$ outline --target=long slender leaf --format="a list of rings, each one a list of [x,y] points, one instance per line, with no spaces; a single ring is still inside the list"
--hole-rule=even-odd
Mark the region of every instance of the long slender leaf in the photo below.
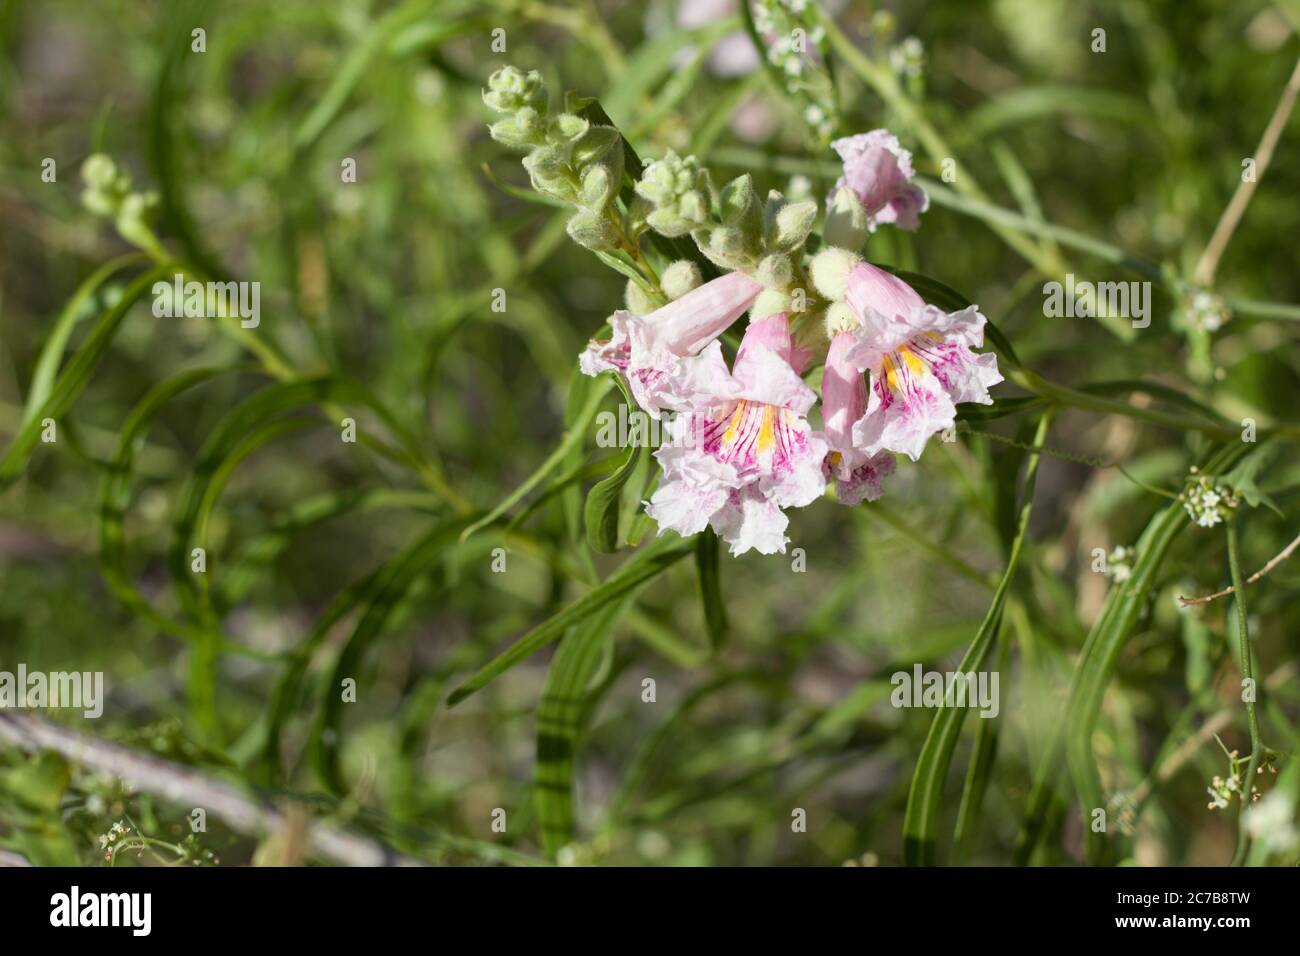
[[[588,708],[591,684],[598,674],[602,660],[607,654],[613,626],[632,601],[634,596],[630,595],[608,605],[568,632],[560,641],[550,665],[537,713],[537,761],[534,784],[534,802],[541,828],[543,848],[548,857],[554,858],[560,849],[573,841],[575,834],[573,807],[573,763],[584,715]]]
[[[915,769],[908,797],[904,827],[904,858],[910,865],[935,863],[938,820],[942,805],[944,783],[966,713],[965,707],[944,706],[935,716]],[[1007,594],[1014,578],[1028,528],[1040,454],[1033,451],[1028,457],[1022,493],[1019,520],[1006,569],[999,583],[991,605],[971,645],[958,668],[959,672],[969,674],[981,667],[988,655],[1000,625]],[[1040,446],[1045,438],[1051,415],[1046,411],[1040,418],[1034,441],[1035,447]]]
[[[448,706],[453,706],[480,689],[527,657],[554,641],[567,630],[645,582],[655,577],[692,551],[692,544],[673,537],[664,537],[656,540],[632,557],[611,577],[552,617],[527,633],[458,687],[448,698]]]

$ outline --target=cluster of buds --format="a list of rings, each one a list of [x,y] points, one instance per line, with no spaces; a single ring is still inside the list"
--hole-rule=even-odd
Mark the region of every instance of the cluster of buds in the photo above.
[[[923,43],[916,36],[909,36],[900,43],[892,47],[889,52],[889,58],[891,69],[901,77],[911,80],[918,80],[924,74],[925,58]]]
[[[1231,490],[1221,485],[1216,485],[1209,477],[1201,475],[1191,480],[1181,497],[1188,515],[1199,526],[1205,528],[1213,527],[1226,519],[1239,504],[1239,500],[1232,494]]]
[[[795,278],[794,263],[813,228],[818,211],[816,201],[790,201],[774,189],[763,202],[757,194],[750,174],[740,175],[715,193],[710,175],[693,156],[681,157],[670,151],[661,159],[648,165],[635,191],[651,208],[644,221],[664,237],[691,236],[704,256],[721,268],[752,273],[766,288],[787,289]]]
[[[93,214],[112,220],[120,235],[135,246],[150,252],[158,252],[158,242],[152,231],[151,223],[160,199],[155,191],[134,191],[130,174],[118,166],[111,157],[98,152],[88,157],[82,165],[81,173],[85,185],[81,197],[82,205]]]
[[[491,136],[506,146],[528,152],[523,162],[535,190],[577,208],[567,225],[568,235],[585,248],[600,251],[627,246],[627,227],[613,201],[623,180],[624,158],[620,134],[611,126],[595,125],[572,110],[551,114],[540,74],[536,71],[523,72],[513,67],[506,67],[493,73],[483,97],[486,106],[505,116],[488,127]]]

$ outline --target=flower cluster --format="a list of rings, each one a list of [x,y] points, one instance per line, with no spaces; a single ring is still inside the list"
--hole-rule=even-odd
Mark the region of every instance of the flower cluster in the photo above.
[[[1207,805],[1210,810],[1227,808],[1235,795],[1244,802],[1247,798],[1244,793],[1250,758],[1244,757],[1236,750],[1226,752],[1228,763],[1228,777],[1222,777],[1217,774],[1213,777],[1207,791],[1211,799]],[[1256,776],[1264,775],[1266,769],[1273,774],[1277,773],[1275,753],[1265,752],[1255,771]],[[1254,804],[1261,800],[1261,792],[1254,782],[1250,780],[1249,793],[1249,803]]]
[[[653,417],[673,411],[666,444],[656,453],[664,474],[646,509],[663,530],[690,536],[712,526],[734,553],[785,551],[788,509],[809,505],[833,486],[839,501],[848,505],[879,498],[899,452],[917,460],[931,435],[953,426],[958,402],[991,403],[987,389],[1001,380],[993,354],[980,354],[985,319],[974,306],[953,313],[928,303],[902,279],[863,260],[851,249],[829,245],[805,263],[801,251],[814,219],[815,203],[789,203],[774,192],[761,208],[746,175],[713,196],[708,175],[693,160],[671,155],[649,167],[636,192],[656,206],[650,223],[668,235],[690,234],[711,262],[734,270],[699,286],[645,315],[621,310],[609,318],[611,336],[591,342],[579,361],[587,375],[612,370],[623,376],[635,401]],[[925,197],[911,182],[911,163],[886,131],[874,131],[843,150],[845,177],[838,197],[845,219],[858,219],[857,241],[879,222],[914,226]],[[747,311],[751,317],[732,363],[725,359],[720,336]],[[820,397],[802,378],[814,365],[822,365],[819,430],[809,418]]]
[[[630,191],[622,188],[624,146],[613,127],[591,125],[574,111],[551,115],[538,74],[506,68],[493,75],[483,99],[506,117],[490,127],[494,139],[529,152],[524,163],[537,189],[580,208],[569,233],[629,277],[625,305],[607,319],[609,332],[591,341],[578,359],[581,372],[594,377],[609,371],[621,377],[631,398],[653,419],[665,418],[666,442],[654,453],[663,471],[645,509],[661,530],[690,536],[710,527],[738,554],[784,552],[789,509],[807,506],[831,490],[845,506],[878,499],[900,453],[917,461],[932,436],[954,426],[959,403],[991,404],[990,387],[1002,381],[994,354],[980,352],[986,319],[974,305],[953,311],[928,302],[905,280],[859,256],[868,235],[882,225],[916,230],[929,199],[915,182],[911,155],[888,130],[878,129],[830,143],[842,160],[842,173],[831,193],[816,256],[805,252],[820,211],[816,200],[758,193],[748,173],[718,187],[697,159],[670,152],[646,166]],[[760,31],[772,32],[776,16],[800,18],[802,5],[785,0],[761,4]],[[746,313],[749,320],[734,354],[724,351],[723,336]],[[676,261],[658,264],[639,244],[646,233],[659,254],[670,248]],[[680,257],[687,237],[700,251],[695,260]]]
[[[1197,525],[1204,528],[1213,527],[1228,517],[1231,511],[1239,505],[1238,499],[1226,487],[1214,484],[1212,480],[1206,476],[1200,476],[1192,481],[1182,495],[1185,510]]]
[[[1231,317],[1231,312],[1225,304],[1220,296],[1206,290],[1198,289],[1188,296],[1184,304],[1184,309],[1192,327],[1203,332],[1212,333],[1219,330]]]
[[[121,821],[117,821],[104,833],[99,835],[98,840],[100,849],[104,851],[104,859],[111,861],[118,843],[123,838],[129,833],[131,828]]]
[[[1133,564],[1135,560],[1135,549],[1128,546],[1116,546],[1106,558],[1106,576],[1118,585],[1125,582],[1131,577]]]

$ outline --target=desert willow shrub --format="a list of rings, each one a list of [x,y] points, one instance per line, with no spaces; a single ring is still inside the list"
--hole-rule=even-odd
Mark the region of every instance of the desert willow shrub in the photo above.
[[[928,7],[926,46],[886,30],[887,15],[794,0],[668,4],[680,14],[718,6],[712,25],[662,36],[632,8],[603,25],[590,5],[499,3],[513,58],[543,63],[603,99],[548,94],[536,73],[503,69],[480,98],[484,21],[451,0],[378,4],[370,25],[329,0],[302,4],[287,33],[222,29],[226,52],[164,59],[129,19],[130,62],[165,68],[142,98],[130,85],[137,71],[101,74],[115,106],[40,136],[64,156],[85,156],[81,183],[8,181],[5,198],[31,199],[12,225],[59,241],[8,244],[3,299],[5,368],[17,371],[0,479],[17,508],[3,518],[6,559],[17,527],[76,547],[0,568],[0,641],[103,658],[110,701],[101,733],[207,787],[219,774],[313,795],[310,806],[417,856],[502,862],[571,861],[792,861],[992,859],[1108,861],[1198,849],[1249,862],[1296,862],[1300,773],[1294,751],[1293,511],[1297,494],[1293,305],[1243,298],[1289,280],[1272,235],[1243,227],[1222,272],[1156,237],[1178,224],[1191,244],[1258,103],[1277,90],[1273,57],[1218,41],[1213,65],[1170,78],[1158,58],[1219,24],[1176,10],[1170,43],[1119,44],[1051,90],[1001,38],[1043,19],[1051,57],[1065,62],[1078,3],[1014,2],[951,30],[960,3]],[[39,861],[245,861],[252,849],[220,832],[190,834],[183,803],[165,847],[147,797],[91,767],[76,773],[5,746],[0,754],[0,845]],[[1149,330],[1120,322],[1043,321],[1035,289],[1087,263],[1136,273],[1158,289]],[[244,275],[265,281],[275,319],[247,329],[197,296],[210,321],[151,323],[147,298],[180,274],[207,287]],[[47,327],[48,282],[83,266],[64,243],[69,194],[132,252],[96,265]],[[1003,50],[1024,83],[968,111],[975,88],[937,67],[979,48]],[[893,711],[890,670],[916,672],[907,706],[1000,671],[1001,707]],[[1088,130],[1150,75],[1159,115],[1139,102],[1140,136],[1058,136],[1055,121]],[[590,426],[613,399],[664,439],[608,442]],[[738,40],[748,66],[706,79],[701,67],[714,37]],[[1246,224],[1295,222],[1293,210],[1261,188]],[[0,117],[13,170],[30,161],[16,110]],[[482,172],[511,150],[523,156],[529,190]],[[0,714],[0,737],[23,748],[41,716]],[[283,5],[254,4],[212,15],[271,24]],[[562,427],[539,399],[568,384]],[[1160,176],[1097,176],[1106,163],[1156,169]],[[1105,68],[1108,97],[1072,99]],[[314,20],[311,56],[284,56]],[[251,61],[278,89],[240,81]],[[780,132],[752,137],[754,107]],[[1182,113],[1203,94],[1226,112]],[[29,83],[14,101],[41,102],[50,91]],[[445,711],[491,683],[477,707]]]
[[[1079,390],[1056,385],[1023,365],[1011,344],[978,308],[939,280],[864,259],[866,241],[880,229],[919,231],[932,199],[917,180],[911,154],[887,128],[829,139],[826,111],[807,116],[812,134],[839,157],[839,175],[824,201],[758,193],[748,172],[722,185],[696,157],[670,151],[644,166],[591,101],[566,100],[572,112],[550,114],[539,74],[506,67],[491,76],[484,102],[505,117],[490,125],[494,139],[528,153],[523,162],[537,190],[574,208],[568,234],[628,279],[623,307],[615,309],[576,360],[583,376],[611,376],[625,399],[662,425],[657,474],[641,507],[662,534],[719,536],[734,554],[785,552],[791,512],[828,497],[847,507],[882,499],[899,455],[919,463],[935,436],[981,419],[968,409],[1003,404],[982,418],[1040,409],[1037,426],[1008,441],[1029,453],[1019,510],[1006,542],[1010,557],[988,613],[959,669],[969,675],[990,661],[1024,543],[1040,456],[1054,411],[1069,406],[1125,415],[1223,440],[1235,435],[1219,415],[1166,388],[1155,393],[1197,411],[1198,421],[1114,400],[1111,389]],[[1208,451],[1177,493],[1141,486],[1174,499],[1134,545],[1102,550],[1100,569],[1115,584],[1086,644],[1065,715],[1038,767],[1018,852],[1029,860],[1051,805],[1051,789],[1064,755],[1092,829],[1089,854],[1106,860],[1106,812],[1128,828],[1133,810],[1126,795],[1103,796],[1090,739],[1117,650],[1131,631],[1173,535],[1187,518],[1202,530],[1226,523],[1236,582],[1235,519],[1239,503],[1264,501],[1255,480],[1270,453],[1251,448],[1255,434]],[[915,767],[904,824],[904,857],[914,863],[934,860],[943,786],[965,710],[955,706],[938,714]],[[1234,796],[1260,795],[1247,782],[1280,756],[1263,743],[1256,717],[1253,667],[1243,611],[1238,628],[1251,752],[1229,752],[1228,775],[1213,778],[1209,809],[1225,807]],[[1266,839],[1258,834],[1296,809],[1292,792],[1243,819],[1237,860],[1253,837],[1258,858],[1294,845],[1289,831]],[[591,490],[585,517],[603,525],[637,458],[631,448],[625,466]],[[969,779],[957,826],[958,850],[965,848],[973,821]],[[993,391],[1005,375],[1032,394],[999,402]],[[748,23],[756,48],[762,50],[770,15]],[[469,692],[510,664],[506,659],[465,686]],[[1181,293],[1202,304],[1210,294],[1174,281]],[[706,558],[700,568],[707,610],[711,592]],[[772,64],[790,58],[779,44],[768,47]],[[591,539],[614,551],[616,533]],[[816,59],[799,56],[794,76]],[[1001,354],[984,350],[986,332]],[[983,773],[977,756],[969,773]]]
[[[577,360],[584,375],[615,374],[646,414],[672,413],[665,444],[655,452],[662,477],[645,510],[660,529],[690,537],[711,526],[735,554],[784,552],[788,543],[786,509],[808,507],[831,487],[845,506],[880,498],[899,452],[917,460],[931,437],[954,426],[959,402],[991,404],[989,388],[1002,381],[994,354],[979,354],[986,319],[974,305],[953,312],[926,302],[911,285],[858,256],[868,234],[884,224],[915,231],[929,199],[914,181],[911,155],[888,130],[879,129],[833,142],[844,163],[818,237],[815,200],[790,201],[775,190],[760,198],[748,173],[720,187],[695,157],[669,153],[645,168],[626,207],[616,209],[622,138],[612,127],[592,126],[571,112],[548,116],[540,76],[508,67],[492,75],[483,100],[505,116],[489,129],[505,145],[529,150],[524,162],[536,189],[577,207],[568,233],[594,252],[619,251],[644,272],[630,279],[628,307],[609,315],[610,337],[595,338]],[[722,272],[700,286],[688,260],[663,264],[664,283],[638,242],[649,229],[666,238],[690,237],[702,257]],[[731,364],[723,355],[721,337],[746,313],[749,320]],[[821,395],[803,380],[810,370],[824,366]],[[809,414],[820,401],[822,429],[811,427]],[[822,251],[808,255],[809,238],[817,239]]]

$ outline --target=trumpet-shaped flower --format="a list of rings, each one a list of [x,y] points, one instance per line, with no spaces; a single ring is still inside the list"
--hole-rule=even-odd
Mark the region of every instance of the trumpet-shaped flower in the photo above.
[[[683,411],[693,407],[708,394],[707,372],[714,366],[690,362],[752,305],[763,286],[743,273],[730,273],[695,288],[668,304],[642,317],[620,309],[609,320],[613,335],[609,340],[592,341],[580,357],[580,369],[591,377],[612,369],[624,376],[635,401],[655,419],[663,409]]]
[[[973,349],[982,346],[985,318],[974,305],[952,313],[927,303],[903,279],[835,250],[813,268],[814,279],[827,296],[845,301],[857,326],[841,330],[852,334],[854,342],[837,353],[837,363],[871,373],[866,411],[852,424],[852,448],[869,457],[887,451],[904,453],[916,461],[930,436],[955,424],[956,404],[964,402],[992,404],[988,389],[1002,380],[994,354],[976,354]]]
[[[805,417],[817,397],[791,365],[793,349],[785,312],[750,323],[731,372],[727,370],[718,342],[711,343],[694,361],[690,376],[698,389],[696,408],[675,418],[669,426],[669,441],[655,453],[663,469],[663,480],[645,509],[663,530],[673,530],[686,537],[712,526],[737,556],[753,548],[764,554],[783,552],[787,543],[785,507],[804,507],[821,496],[825,488],[823,466],[827,443],[809,427]]]
[[[836,140],[831,145],[843,160],[843,173],[831,191],[832,199],[841,187],[848,187],[860,200],[867,215],[867,228],[873,232],[878,224],[894,224],[906,230],[915,230],[919,224],[919,215],[929,207],[928,195],[920,187],[913,184],[914,171],[910,152],[904,149],[894,135],[884,128]]]
[[[849,358],[856,344],[855,336],[848,332],[839,332],[833,336],[827,356],[822,385],[823,433],[829,447],[825,468],[827,478],[835,480],[838,500],[843,504],[853,506],[864,500],[875,501],[883,494],[882,482],[895,468],[894,456],[886,452],[868,455],[854,445],[853,427],[865,414],[868,403],[866,382],[861,370]]]

